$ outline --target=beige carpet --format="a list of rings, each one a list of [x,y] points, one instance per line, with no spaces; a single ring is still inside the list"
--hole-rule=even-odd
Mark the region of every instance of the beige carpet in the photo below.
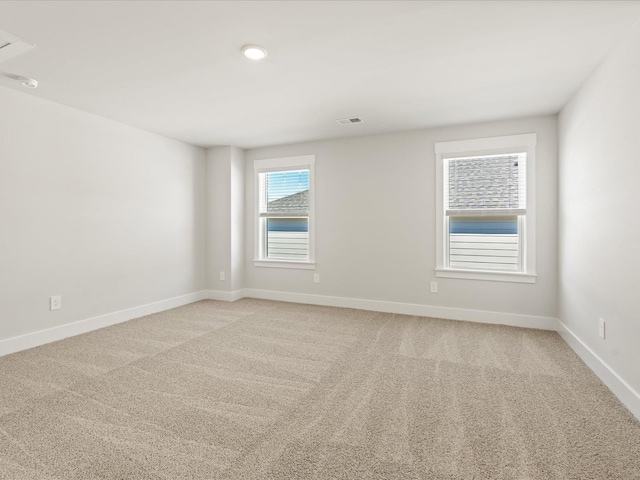
[[[186,478],[219,479],[590,479],[640,479],[640,425],[554,332],[247,299],[232,303],[204,301],[23,352],[0,358],[0,479],[177,479]]]

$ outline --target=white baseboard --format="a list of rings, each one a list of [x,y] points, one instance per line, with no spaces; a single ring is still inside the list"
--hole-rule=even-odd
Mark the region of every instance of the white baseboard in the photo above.
[[[207,299],[213,300],[217,300],[231,302],[241,299],[245,297],[245,290],[243,289],[230,292],[221,291],[209,290],[204,291]]]
[[[373,311],[430,317],[484,323],[506,325],[556,331],[558,326],[556,318],[538,316],[445,307],[394,302],[308,294],[304,294],[255,289],[244,289],[244,296],[248,297],[289,302],[359,309]]]
[[[585,363],[629,410],[636,418],[640,420],[640,395],[604,361],[583,341],[563,323],[559,321],[558,333]]]
[[[6,339],[0,341],[0,356],[6,355],[70,337],[127,321],[136,318],[178,307],[208,298],[205,291],[201,291],[111,313],[62,325]]]

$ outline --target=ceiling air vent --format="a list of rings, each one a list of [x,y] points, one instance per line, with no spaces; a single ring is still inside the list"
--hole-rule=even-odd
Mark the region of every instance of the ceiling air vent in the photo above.
[[[343,125],[347,125],[354,124],[363,123],[363,119],[360,117],[350,117],[352,118],[348,118],[336,120],[338,124]]]
[[[7,32],[0,30],[0,63],[10,59],[27,51],[34,48],[34,45]]]

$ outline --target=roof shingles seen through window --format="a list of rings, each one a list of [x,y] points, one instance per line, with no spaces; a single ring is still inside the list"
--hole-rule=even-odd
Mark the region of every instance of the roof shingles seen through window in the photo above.
[[[304,190],[282,198],[270,201],[267,208],[268,213],[280,213],[287,216],[308,216],[309,212],[309,190]]]

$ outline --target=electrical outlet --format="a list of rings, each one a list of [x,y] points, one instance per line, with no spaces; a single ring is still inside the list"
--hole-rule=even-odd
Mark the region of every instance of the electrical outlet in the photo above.
[[[225,272],[223,271],[221,271],[219,275],[220,281],[225,281]]]
[[[431,293],[438,293],[438,282],[434,281],[432,281],[430,285],[430,289]]]
[[[599,336],[603,339],[605,339],[606,333],[606,323],[604,319],[600,317],[599,322]]]
[[[320,283],[320,274],[314,274],[313,279],[314,283]]]
[[[51,296],[50,299],[50,309],[51,311],[60,309],[62,308],[61,301],[61,296]]]

